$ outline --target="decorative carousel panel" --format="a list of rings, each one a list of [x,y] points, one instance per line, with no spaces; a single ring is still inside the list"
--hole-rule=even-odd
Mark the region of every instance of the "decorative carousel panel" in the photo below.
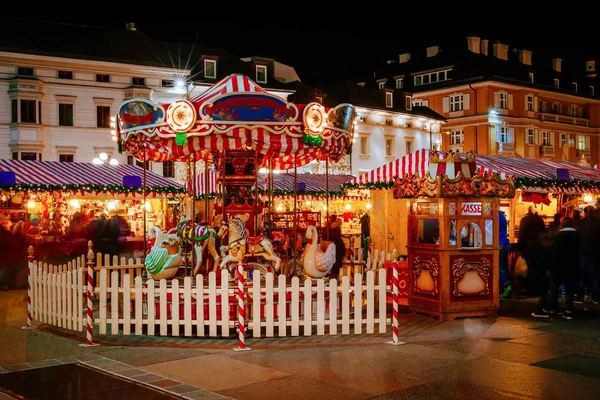
[[[439,263],[439,256],[432,254],[420,254],[412,256],[411,262],[413,275],[413,292],[437,297],[439,292],[439,272],[440,268]]]
[[[514,197],[515,193],[514,181],[512,177],[508,177],[502,180],[497,174],[481,176],[478,171],[470,178],[465,176],[462,172],[458,172],[455,178],[451,179],[442,174],[441,185],[441,197],[495,197],[510,198]]]
[[[124,102],[120,107],[118,117],[120,133],[125,133],[129,131],[147,129],[153,127],[157,127],[165,124],[165,112],[162,106],[145,99],[131,99]]]
[[[354,126],[353,124],[356,117],[356,108],[350,104],[343,103],[329,110],[327,117],[327,121],[328,125],[339,130],[349,132],[350,134],[353,132]]]
[[[425,177],[420,180],[420,186],[418,194],[419,196],[430,197],[438,197],[439,190],[440,186],[438,179],[430,177],[428,172]]]
[[[454,255],[450,257],[451,291],[453,296],[461,300],[480,300],[492,298],[493,280],[493,255],[488,254],[482,255]]]
[[[203,119],[219,121],[246,122],[290,122],[295,121],[298,115],[298,108],[292,103],[288,103],[280,98],[269,94],[249,93],[235,93],[225,95],[209,102],[203,103],[200,107],[200,114]]]
[[[409,198],[414,198],[418,197],[418,193],[420,188],[420,178],[416,175],[410,176],[406,173],[403,178],[396,177],[394,181],[393,190],[393,195],[394,199]]]

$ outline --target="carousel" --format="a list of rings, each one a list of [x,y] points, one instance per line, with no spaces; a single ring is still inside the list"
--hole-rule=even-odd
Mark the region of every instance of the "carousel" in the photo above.
[[[260,168],[266,169],[272,183],[274,170],[294,170],[312,161],[336,162],[345,156],[351,148],[356,110],[351,104],[342,104],[329,109],[318,103],[294,104],[270,94],[244,75],[234,74],[225,78],[191,100],[177,100],[169,104],[158,104],[146,99],[129,99],[120,106],[113,138],[117,143],[120,151],[125,151],[140,160],[157,162],[172,161],[188,163],[203,161],[207,175],[210,167],[216,170],[220,187],[214,203],[212,217],[208,218],[208,197],[205,201],[205,221],[195,221],[195,203],[184,214],[176,229],[166,232],[155,229],[150,235],[154,240],[143,263],[152,278],[174,278],[182,263],[177,247],[191,249],[192,274],[223,268],[230,268],[238,262],[253,268],[290,275],[325,276],[332,269],[331,253],[335,251],[333,243],[323,249],[317,246],[317,231],[307,227],[306,236],[310,242],[301,254],[293,254],[293,267],[285,267],[279,254],[275,251],[271,237],[264,235],[265,215],[273,215],[273,200],[272,191],[265,197],[256,190]],[[293,215],[298,215],[298,203],[294,199]],[[196,189],[193,183],[192,198],[196,198]],[[298,185],[294,184],[295,198]]]

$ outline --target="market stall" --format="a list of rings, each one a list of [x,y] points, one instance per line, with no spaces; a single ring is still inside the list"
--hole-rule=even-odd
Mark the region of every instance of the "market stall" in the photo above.
[[[177,220],[178,198],[184,194],[183,187],[152,172],[147,173],[147,194],[145,203],[142,195],[143,189],[140,184],[143,173],[142,168],[130,165],[113,166],[71,162],[0,160],[0,214],[7,215],[11,228],[19,225],[29,244],[33,244],[41,260],[61,254],[70,256],[85,253],[87,239],[93,239],[96,246],[101,246],[101,238],[106,227],[111,226],[111,235],[121,237],[120,252],[130,254],[141,249],[144,241],[143,216],[145,211],[147,224],[165,229],[172,227]],[[112,224],[103,224],[106,220]],[[103,229],[99,229],[101,221]]]

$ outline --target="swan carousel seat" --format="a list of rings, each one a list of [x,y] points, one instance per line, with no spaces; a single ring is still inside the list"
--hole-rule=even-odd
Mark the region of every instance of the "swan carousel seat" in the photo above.
[[[307,243],[306,247],[301,257],[301,262],[304,270],[304,274],[312,278],[321,278],[326,276],[331,272],[336,260],[336,245],[332,242],[322,242],[318,245],[318,234],[315,226],[309,226],[306,233]]]
[[[153,280],[170,279],[174,277],[178,271],[182,261],[177,243],[178,239],[176,235],[172,234],[168,234],[164,240],[156,240],[154,245],[151,249],[145,260],[145,268]],[[155,238],[159,238],[159,235],[155,235]]]

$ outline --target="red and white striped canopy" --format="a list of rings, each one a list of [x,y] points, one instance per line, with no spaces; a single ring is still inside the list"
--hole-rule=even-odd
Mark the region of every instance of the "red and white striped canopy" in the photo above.
[[[106,185],[123,186],[123,176],[136,176],[143,177],[143,168],[133,165],[120,165],[116,166],[106,165],[96,165],[88,163],[45,161],[29,161],[0,159],[0,171],[14,171],[17,184],[36,185]],[[153,193],[158,188],[172,188],[176,191],[180,190],[182,186],[151,171],[146,171],[146,180],[149,193]]]
[[[192,103],[200,104],[211,100],[219,96],[229,93],[243,92],[268,93],[246,76],[239,74],[233,74],[223,79],[212,86],[202,93],[192,99]]]
[[[185,182],[185,188],[187,192],[192,196],[195,190],[196,195],[204,195],[208,193],[209,195],[216,194],[218,190],[218,177],[217,172],[210,170],[208,172],[208,184],[207,186],[206,178],[207,174],[204,172],[197,174],[195,181],[195,189],[192,183],[195,180],[189,180]]]
[[[600,169],[600,164],[596,164],[592,167],[595,169]]]
[[[570,179],[589,181],[600,181],[600,170],[584,166],[576,163],[563,161],[554,161],[542,159],[522,158],[487,155],[476,155],[476,168],[481,174],[488,173],[497,173],[502,177],[509,175],[519,178],[533,178],[556,179],[556,168],[564,168],[569,170]],[[365,185],[377,183],[392,183],[396,177],[402,177],[406,174],[411,176],[416,173],[423,177],[430,170],[430,151],[426,149],[421,149],[368,172],[350,181],[347,185]],[[572,190],[564,188],[530,188],[535,189],[580,192],[576,187]],[[442,158],[441,152],[437,154]]]

